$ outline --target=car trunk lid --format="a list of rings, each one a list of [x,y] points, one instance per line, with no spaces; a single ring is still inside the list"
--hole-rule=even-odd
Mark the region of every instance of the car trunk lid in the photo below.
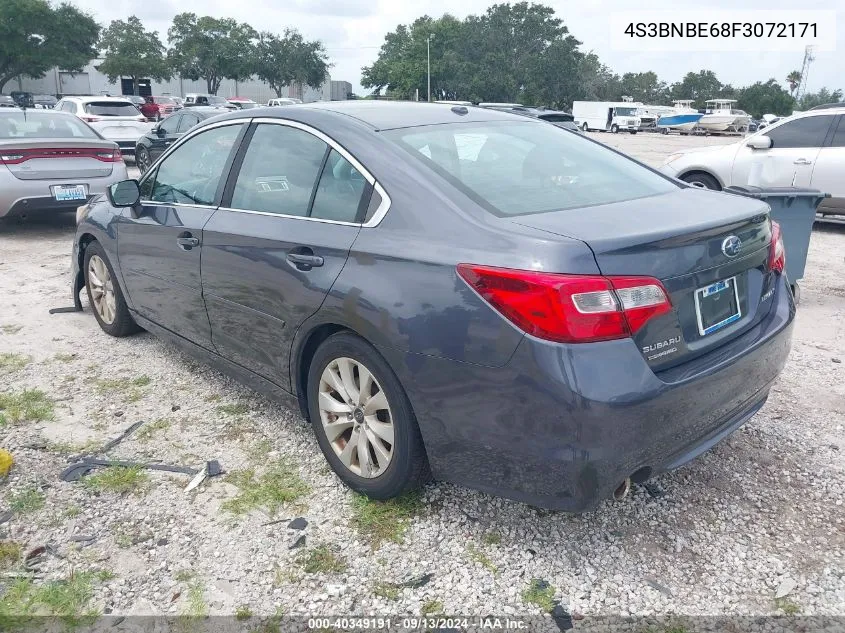
[[[21,180],[69,180],[105,177],[111,175],[115,160],[113,156],[116,147],[113,142],[91,138],[77,140],[61,139],[8,139],[0,140],[0,160],[15,177]]]
[[[736,337],[763,317],[771,304],[772,275],[768,269],[771,234],[767,204],[694,188],[684,188],[672,193],[594,207],[521,216],[512,221],[534,228],[582,240],[590,246],[602,275],[639,275],[657,278],[663,283],[673,307],[673,311],[650,321],[633,336],[647,361],[655,370],[673,366],[702,354]]]

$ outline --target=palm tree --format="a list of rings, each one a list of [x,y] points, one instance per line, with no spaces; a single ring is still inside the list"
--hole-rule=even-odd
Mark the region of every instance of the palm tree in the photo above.
[[[790,88],[790,94],[794,97],[797,90],[800,85],[802,78],[802,73],[796,70],[791,72],[790,72],[786,78],[786,82],[787,82]]]

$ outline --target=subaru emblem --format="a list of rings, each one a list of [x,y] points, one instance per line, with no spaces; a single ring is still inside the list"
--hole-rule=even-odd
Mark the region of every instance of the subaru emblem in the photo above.
[[[731,235],[722,241],[721,250],[728,257],[734,257],[738,255],[742,246],[742,242],[737,236]]]

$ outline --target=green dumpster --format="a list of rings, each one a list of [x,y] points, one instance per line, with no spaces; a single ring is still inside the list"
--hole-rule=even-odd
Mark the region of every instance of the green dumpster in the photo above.
[[[764,200],[771,208],[770,217],[780,224],[786,255],[786,272],[789,282],[793,285],[803,278],[813,223],[816,215],[816,210],[821,201],[831,195],[815,189],[792,187],[729,186],[723,192]]]

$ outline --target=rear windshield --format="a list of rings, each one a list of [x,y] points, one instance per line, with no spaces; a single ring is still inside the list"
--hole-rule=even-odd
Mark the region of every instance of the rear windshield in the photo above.
[[[573,116],[563,113],[558,114],[547,114],[539,115],[538,118],[546,121],[555,123],[558,122],[570,122],[574,120]]]
[[[139,112],[135,105],[129,102],[118,102],[102,101],[100,102],[91,102],[84,104],[84,111],[89,114],[100,116],[138,116]]]
[[[407,150],[423,164],[439,174],[495,215],[514,216],[606,204],[671,192],[677,188],[671,181],[592,141],[550,125],[534,121],[449,124],[397,129],[385,132],[386,136]]]
[[[222,105],[227,105],[228,101],[222,97],[214,95],[210,95],[207,97],[207,101],[209,104]]]
[[[30,111],[26,112],[0,112],[0,139],[6,139],[25,138],[29,139],[48,138],[52,139],[69,138],[87,138],[94,139],[101,138],[90,127],[74,116],[42,111],[38,112]]]

